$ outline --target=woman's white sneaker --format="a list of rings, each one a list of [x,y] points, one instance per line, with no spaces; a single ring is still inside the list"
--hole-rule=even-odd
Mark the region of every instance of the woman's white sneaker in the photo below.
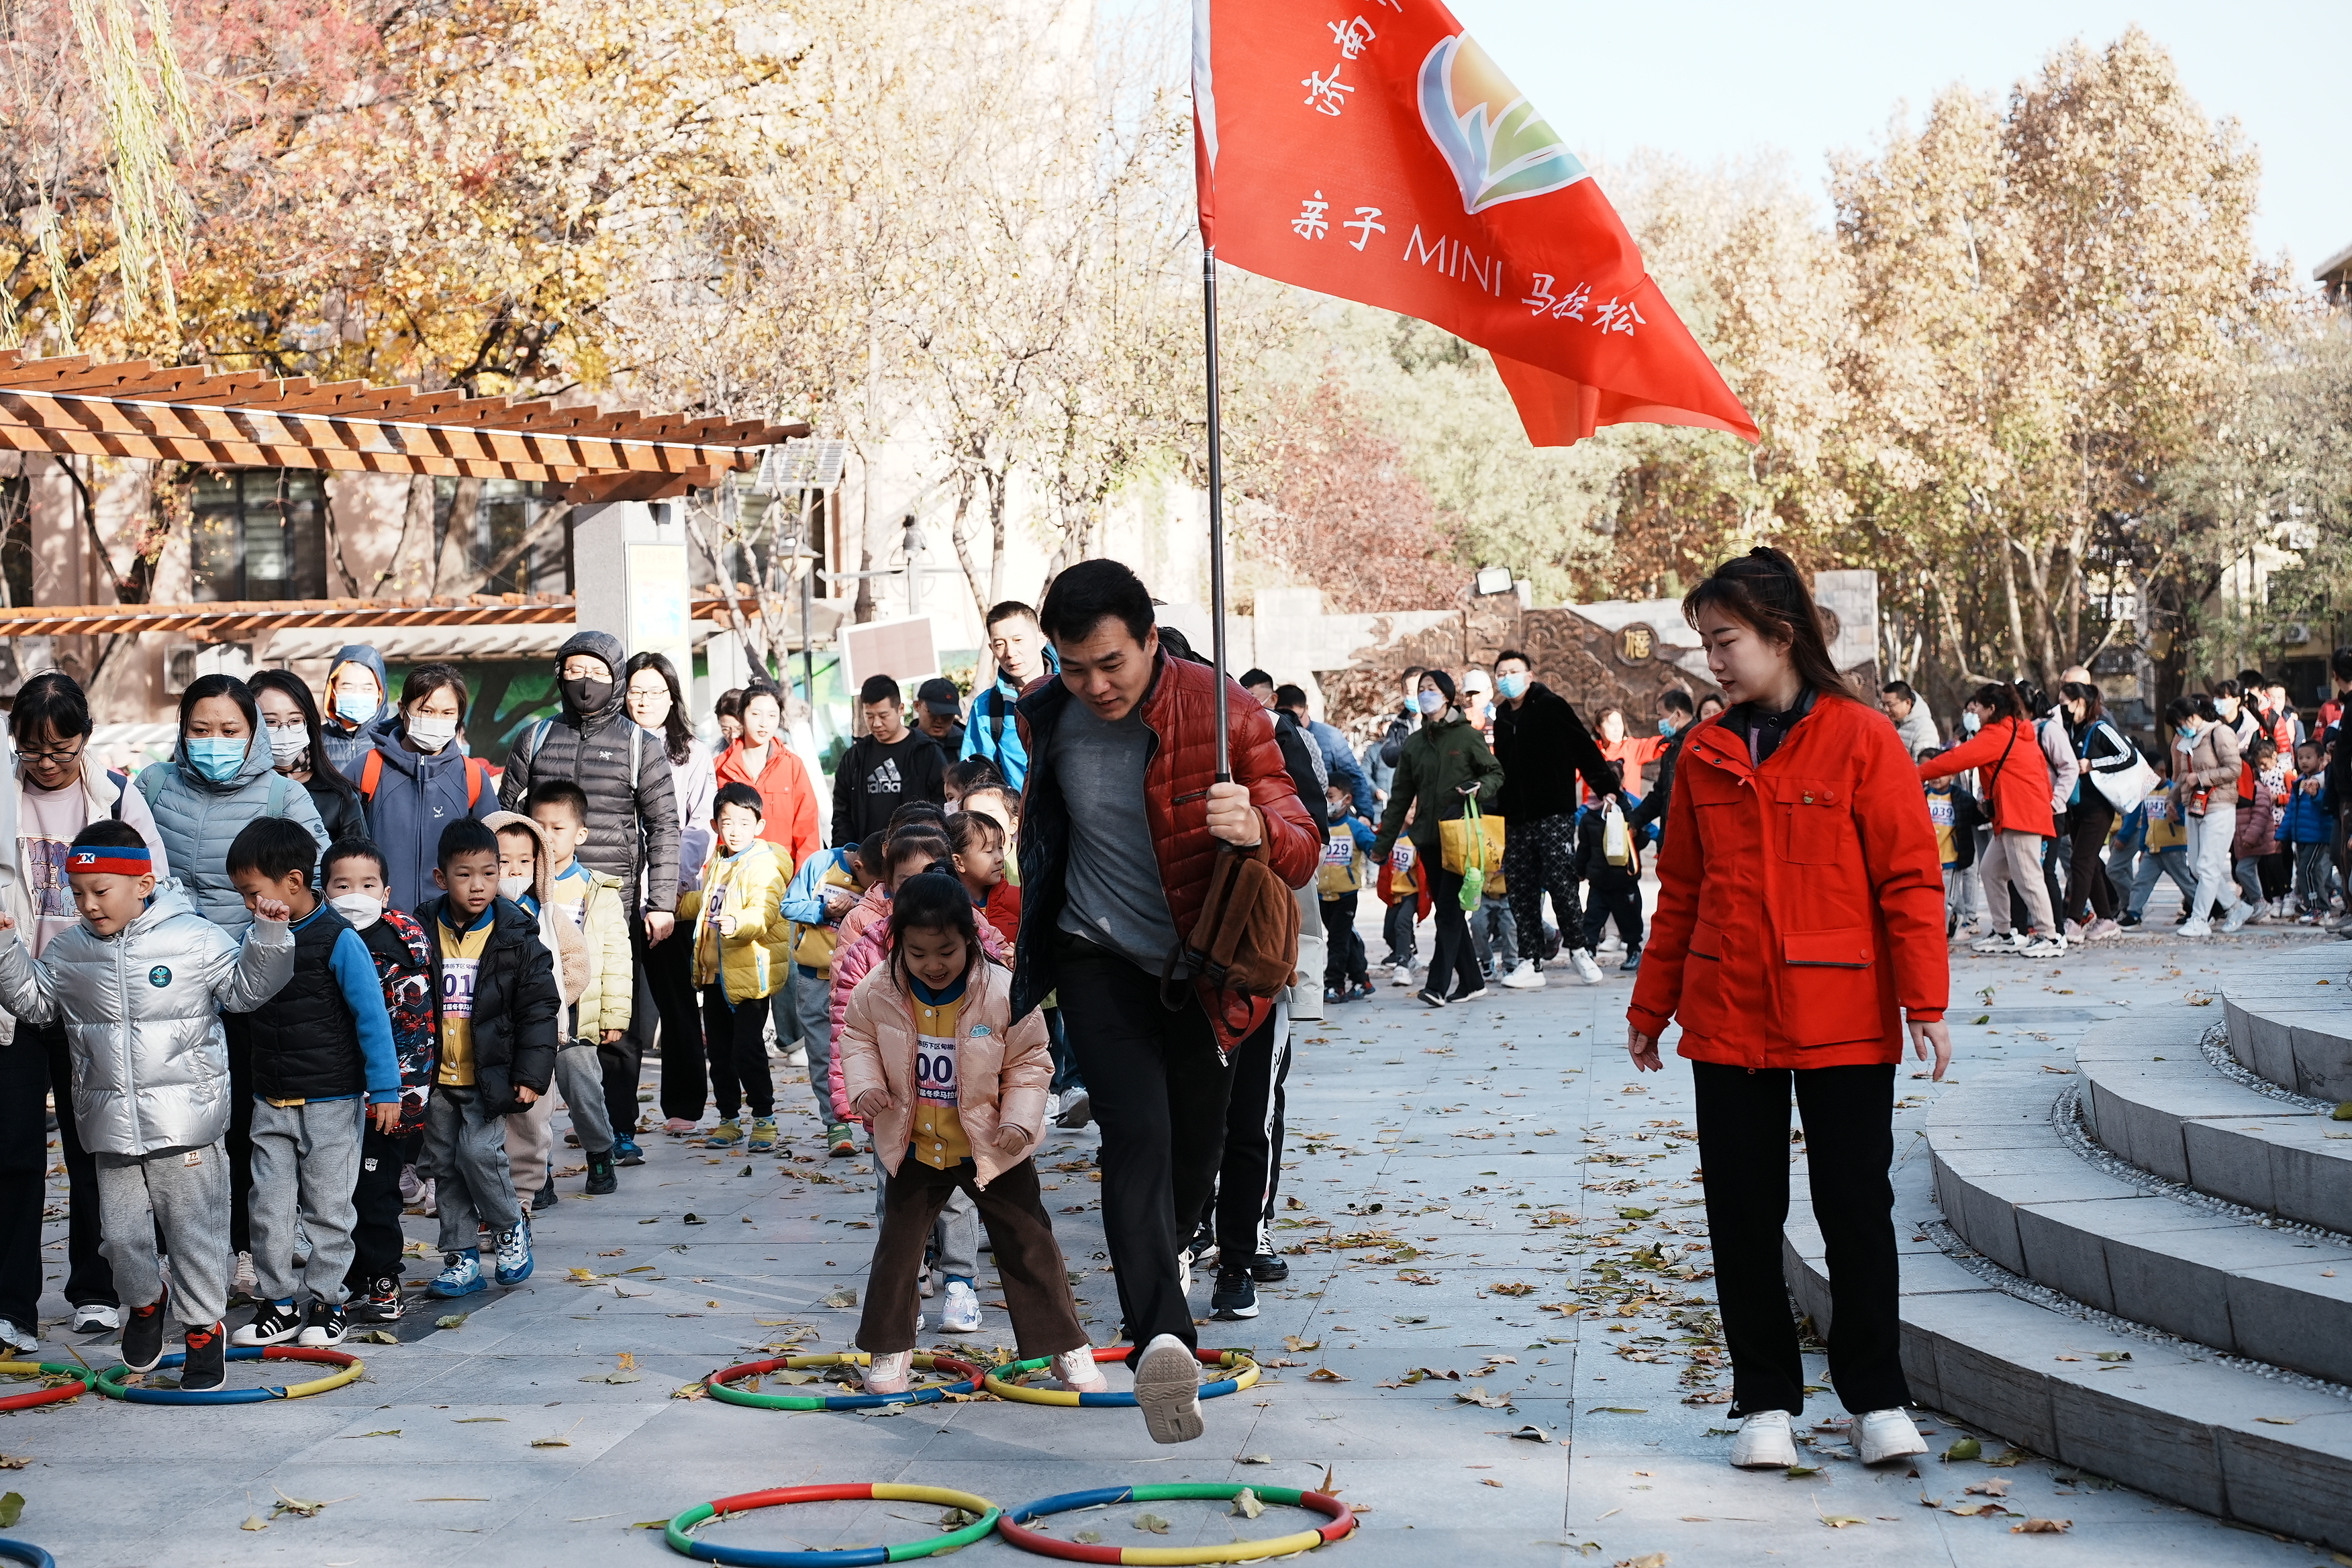
[[[1589,985],[1602,984],[1603,977],[1591,954],[1580,949],[1571,949],[1569,955],[1572,964],[1583,983]]]
[[[1853,1422],[1851,1438],[1860,1461],[1868,1466],[1927,1452],[1927,1446],[1906,1411],[1900,1408],[1891,1408],[1863,1414]]]
[[[890,1394],[905,1393],[909,1389],[913,1352],[909,1351],[873,1355],[863,1373],[864,1386],[867,1394]]]
[[[1735,1442],[1730,1462],[1738,1468],[1787,1468],[1798,1463],[1789,1413],[1775,1409],[1756,1412],[1745,1417]]]
[[[1190,1348],[1173,1335],[1161,1333],[1151,1340],[1134,1363],[1135,1393],[1152,1440],[1165,1445],[1197,1439],[1205,1430],[1199,1400],[1199,1366]]]
[[[1543,976],[1532,960],[1524,960],[1500,983],[1504,987],[1513,989],[1541,989],[1545,984]]]

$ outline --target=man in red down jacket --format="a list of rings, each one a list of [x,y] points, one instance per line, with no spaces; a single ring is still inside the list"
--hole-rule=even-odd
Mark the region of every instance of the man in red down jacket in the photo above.
[[[1023,906],[1012,994],[1015,1020],[1055,991],[1101,1133],[1103,1217],[1127,1332],[1138,1346],[1137,1393],[1155,1440],[1181,1441],[1200,1435],[1194,1329],[1179,1250],[1196,1227],[1220,1169],[1234,1053],[1265,1048],[1276,1021],[1272,1002],[1196,984],[1178,1011],[1160,1003],[1162,966],[1201,914],[1215,856],[1238,850],[1261,855],[1286,885],[1301,888],[1315,872],[1322,844],[1285,767],[1268,714],[1227,676],[1162,650],[1149,591],[1123,563],[1093,559],[1062,572],[1041,605],[1040,622],[1058,658],[1058,672],[1032,686],[1016,706],[1028,758],[1020,847]],[[1214,703],[1217,681],[1227,686],[1231,783],[1216,783]]]

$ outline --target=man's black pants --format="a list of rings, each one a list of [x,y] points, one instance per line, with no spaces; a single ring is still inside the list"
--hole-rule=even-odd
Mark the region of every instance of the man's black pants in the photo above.
[[[1507,834],[1504,864],[1520,959],[1541,968],[1544,950],[1542,904],[1546,891],[1550,895],[1562,945],[1570,947],[1581,941],[1586,923],[1580,905],[1574,849],[1576,818],[1572,813],[1509,822]]]
[[[637,1010],[649,996],[658,1027],[662,1071],[659,1085],[659,1102],[664,1117],[698,1121],[705,1110],[707,1086],[700,1010],[692,975],[692,925],[684,921],[669,940],[645,951],[633,1006],[631,1033],[638,1037],[638,1065],[654,1035],[636,1029]],[[600,1042],[600,1061],[605,1059]]]
[[[1267,1023],[1230,1053],[1232,1081],[1216,1198],[1215,1223],[1220,1271],[1244,1269],[1256,1257],[1272,1253],[1271,1219],[1277,1196],[1286,1103],[1285,1085],[1293,1056],[1286,1007],[1277,1007]]]
[[[70,1065],[63,1023],[38,1027],[19,1022],[13,1045],[0,1050],[0,1316],[26,1332],[37,1332],[38,1304],[45,1282],[42,1237],[48,1163],[46,1097],[54,1092],[58,1108],[58,1143],[68,1178],[68,1271],[63,1293],[73,1306],[116,1304],[110,1268],[99,1250],[100,1233],[94,1159],[81,1144],[75,1126],[70,1091]]]
[[[1857,1415],[1911,1403],[1899,1356],[1898,1259],[1891,1211],[1893,1064],[1842,1066],[1790,1071],[1693,1062],[1697,1124],[1720,1313],[1734,1374],[1733,1416],[1775,1408],[1802,1414],[1805,1377],[1783,1269],[1782,1237],[1789,1200],[1790,1081],[1805,1131],[1809,1181],[1815,1216],[1824,1237],[1832,1305],[1828,1344],[1832,1382],[1845,1409]]]
[[[1090,942],[1059,933],[1060,953],[1057,991],[1073,1052],[1092,1098],[1092,1116],[1100,1124],[1103,1219],[1128,1340],[1139,1346],[1165,1332],[1197,1349],[1198,1342],[1176,1255],[1198,1225],[1219,1173],[1233,1076],[1196,994],[1188,993],[1181,1009],[1171,1013],[1160,1003],[1158,976]]]

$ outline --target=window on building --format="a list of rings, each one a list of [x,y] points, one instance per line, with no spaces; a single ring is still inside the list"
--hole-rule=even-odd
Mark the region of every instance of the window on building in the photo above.
[[[194,597],[198,603],[326,598],[326,504],[321,476],[306,469],[236,469],[201,475],[193,482],[191,531]]]
[[[466,570],[484,578],[477,592],[487,594],[569,593],[569,531],[545,498],[541,483],[501,479],[465,479],[444,478],[435,480],[435,535],[438,556],[446,563],[450,553],[462,554]]]
[[[704,548],[698,542],[689,551],[694,583],[698,586],[714,585],[723,575],[728,582],[757,584],[777,592],[798,581],[792,543],[801,526],[803,496],[797,492],[773,498],[756,494],[739,479],[735,492],[696,492],[694,509],[709,545],[719,552],[723,572],[715,568]],[[826,496],[813,491],[807,496],[809,530],[819,573],[831,569],[826,559]],[[821,596],[827,591],[821,577],[816,589]]]
[[[33,602],[33,581],[31,539],[31,482],[21,475],[0,479],[0,593],[4,593],[5,605],[13,607],[30,605]]]

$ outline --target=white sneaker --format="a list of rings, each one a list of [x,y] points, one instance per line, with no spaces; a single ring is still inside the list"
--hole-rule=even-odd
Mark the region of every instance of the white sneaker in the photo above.
[[[1411,986],[1413,983],[1413,969],[1411,963],[1400,963],[1391,970],[1389,982],[1393,985],[1402,986]]]
[[[2221,929],[2226,933],[2234,932],[2258,917],[2255,906],[2242,900],[2229,911]]]
[[[2084,940],[2086,929],[2084,925],[2074,920],[2069,919],[2064,922],[2063,934],[2067,942],[2079,942]]]
[[[1188,1303],[1192,1284],[1192,1268],[1194,1257],[1190,1247],[1180,1251],[1179,1258],[1181,1292]]]
[[[1045,1119],[1048,1123],[1054,1121],[1058,1118],[1061,1109],[1061,1095],[1049,1091],[1046,1098]]]
[[[806,1068],[808,1064],[808,1057],[805,1046],[795,1046],[783,1058],[784,1065],[790,1068]]]
[[[2106,940],[2119,936],[2122,929],[2117,921],[2111,919],[2101,918],[2094,921],[2084,934],[2086,941],[2098,941]]]
[[[40,1342],[37,1335],[28,1333],[9,1320],[0,1319],[0,1346],[22,1354],[30,1354],[37,1352]]]
[[[940,1322],[942,1332],[971,1333],[978,1331],[981,1326],[981,1308],[974,1286],[961,1280],[950,1279],[946,1286]]]
[[[121,1327],[119,1308],[110,1305],[92,1303],[76,1306],[73,1310],[72,1331],[79,1333],[118,1331]]]
[[[2274,911],[2273,905],[2267,901],[2259,901],[2254,903],[2247,922],[2251,924],[2264,923],[2271,918]]]
[[[1051,1367],[1052,1374],[1069,1391],[1084,1394],[1108,1392],[1108,1384],[1097,1370],[1090,1346],[1082,1346],[1077,1349],[1054,1355]]]
[[[1851,1438],[1860,1461],[1866,1465],[1879,1464],[1892,1459],[1925,1453],[1927,1447],[1908,1415],[1899,1407],[1865,1413],[1853,1421]]]
[[[2066,939],[2062,936],[2044,934],[2036,937],[2018,951],[2020,956],[2035,959],[2062,957],[2066,951]]]
[[[2213,933],[2212,926],[2207,921],[2192,921],[2177,927],[2177,936],[2188,939],[2210,938]]]
[[[1757,1412],[1744,1418],[1729,1460],[1736,1468],[1788,1468],[1797,1465],[1798,1459],[1792,1436],[1790,1415],[1784,1410],[1774,1409]]]
[[[1603,977],[1591,954],[1581,949],[1570,949],[1569,956],[1581,981],[1588,985],[1601,984]]]
[[[1543,988],[1544,977],[1532,960],[1524,960],[1499,983],[1506,988],[1532,990]]]
[[[1162,1333],[1151,1340],[1135,1362],[1135,1395],[1145,1417],[1148,1432],[1155,1442],[1168,1445],[1199,1438],[1205,1430],[1199,1401],[1199,1365],[1191,1350],[1173,1335]]]
[[[251,1299],[258,1299],[257,1278],[250,1251],[241,1251],[236,1254],[231,1293]]]
[[[906,1393],[911,1383],[912,1351],[875,1354],[863,1371],[864,1388],[868,1394],[889,1394]]]
[[[1612,931],[1602,937],[1595,950],[1599,953],[1609,953],[1622,951],[1622,940]]]
[[[1986,955],[2000,955],[2016,953],[2026,944],[2020,937],[2010,931],[1999,931],[1972,943],[1972,952]]]

